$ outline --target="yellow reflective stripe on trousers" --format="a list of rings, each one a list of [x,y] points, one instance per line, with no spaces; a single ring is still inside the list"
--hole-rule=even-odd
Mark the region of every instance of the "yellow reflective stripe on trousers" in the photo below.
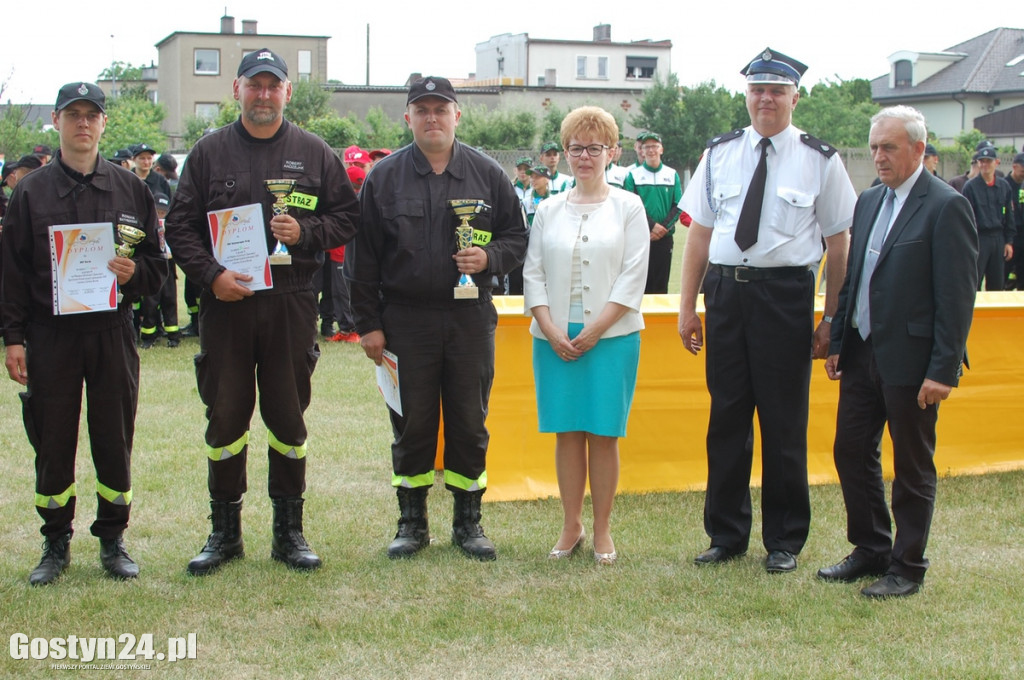
[[[130,505],[133,495],[132,490],[122,491],[116,491],[104,485],[97,480],[96,483],[97,494],[109,502],[115,505]]]
[[[295,445],[283,443],[273,433],[268,430],[268,444],[272,449],[288,458],[295,459],[301,459],[306,456],[307,444]]]
[[[249,439],[249,432],[247,431],[239,439],[234,442],[223,447],[215,447],[207,446],[207,454],[210,459],[215,461],[228,459],[235,455],[237,455],[247,446]]]
[[[485,470],[478,479],[472,480],[449,470],[444,470],[444,481],[446,485],[465,490],[466,491],[475,491],[485,489],[487,485],[487,474]]]
[[[35,504],[37,507],[53,509],[66,506],[71,497],[76,497],[76,488],[73,482],[64,492],[58,495],[53,495],[49,496],[43,495],[37,493],[35,497]]]
[[[411,476],[402,476],[394,474],[392,480],[392,487],[398,487],[413,488],[428,487],[432,485],[434,480],[434,472],[430,471],[419,475]]]

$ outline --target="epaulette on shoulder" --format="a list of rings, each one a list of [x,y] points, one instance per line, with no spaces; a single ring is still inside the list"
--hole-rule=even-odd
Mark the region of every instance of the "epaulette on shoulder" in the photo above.
[[[822,154],[827,158],[830,158],[839,151],[836,148],[806,133],[800,135],[801,142]]]
[[[744,129],[741,128],[730,132],[715,136],[707,142],[707,147],[712,148],[716,145],[736,139],[743,135]]]

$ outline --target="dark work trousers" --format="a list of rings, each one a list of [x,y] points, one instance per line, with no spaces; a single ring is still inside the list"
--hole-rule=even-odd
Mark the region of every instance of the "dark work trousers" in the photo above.
[[[670,275],[674,242],[674,237],[670,234],[658,240],[651,241],[650,246],[648,275],[644,294],[664,294],[668,292],[668,286]]]
[[[333,300],[333,313],[340,332],[353,332],[356,327],[351,313],[350,294],[350,289],[343,272],[343,262],[329,261],[329,265],[332,269],[332,279],[331,288]]]
[[[75,483],[75,463],[84,380],[87,406],[87,422],[91,450],[98,483],[115,493],[128,495],[131,489],[130,463],[139,385],[139,360],[130,316],[118,313],[123,323],[112,328],[94,332],[80,332],[38,324],[29,324],[26,335],[26,360],[29,379],[27,392],[22,393],[24,422],[29,440],[35,450],[36,491],[37,497],[60,497]],[[130,506],[121,495],[114,503],[98,494],[97,516],[90,533],[101,538],[115,538],[128,525]],[[36,507],[44,522],[41,532],[47,537],[71,531],[76,499],[73,495],[64,503],[55,500]]]
[[[190,316],[198,313],[199,300],[202,289],[202,287],[186,276],[183,288],[183,299],[185,303],[187,311]]]
[[[150,335],[154,334],[156,329],[161,326],[170,333],[179,331],[177,296],[177,269],[172,262],[168,262],[168,275],[158,294],[143,297],[141,305],[143,329],[153,329]]]
[[[335,263],[331,261],[328,255],[324,253],[323,262],[319,270],[314,276],[315,293],[318,297],[318,310],[321,321],[330,324],[337,320],[337,315],[335,311],[332,291]]]
[[[494,375],[494,344],[497,313],[490,301],[461,303],[446,309],[390,304],[386,305],[382,317],[387,348],[397,355],[401,400],[404,416],[389,410],[394,436],[392,447],[393,470],[396,476],[413,477],[434,470],[441,409],[444,417],[444,468],[471,480],[478,480],[486,471],[486,454],[489,438],[485,425],[489,397]]]
[[[218,301],[209,290],[203,290],[200,306],[201,351],[195,358],[198,391],[206,409],[208,424],[205,437],[207,446],[215,452],[234,445],[247,436],[258,389],[261,418],[273,437],[290,446],[299,447],[306,442],[307,432],[303,417],[311,397],[311,377],[319,357],[319,349],[316,343],[316,299],[311,291],[276,294],[257,294],[237,302]],[[247,489],[246,466],[247,446],[233,455],[223,454],[209,458],[209,488],[212,500],[238,500]],[[305,457],[289,458],[269,446],[268,492],[272,498],[298,497],[305,491]]]
[[[932,518],[936,488],[936,471],[933,459],[936,439],[937,405],[921,410],[916,402],[920,386],[888,386],[879,376],[870,337],[866,343],[854,332],[845,339],[843,368],[840,385],[834,456],[847,510],[847,536],[858,556],[870,559],[891,557],[890,572],[919,583],[923,582],[928,563],[924,555]],[[892,486],[892,512],[897,531],[893,543],[890,516],[886,501],[879,447],[886,422],[892,439],[895,476]]]
[[[752,460],[751,430],[755,408],[760,426],[762,466],[762,536],[765,549],[800,553],[809,531],[810,511],[807,466],[808,395],[812,353],[814,277],[811,272],[793,277],[741,283],[710,269],[705,280],[706,332],[706,379],[712,401],[707,436],[708,475],[704,521],[712,545],[743,553],[748,547],[751,524],[750,476]]]
[[[987,230],[979,232],[978,286],[978,290],[982,291],[982,281],[984,278],[984,289],[988,291],[998,291],[1004,289],[1005,281],[1004,239],[1003,232],[999,230]]]

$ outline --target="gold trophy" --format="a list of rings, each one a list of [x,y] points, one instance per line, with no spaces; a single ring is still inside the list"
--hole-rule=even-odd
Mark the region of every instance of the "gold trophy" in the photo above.
[[[479,199],[457,199],[447,201],[450,208],[462,222],[455,230],[458,250],[463,250],[472,246],[473,242],[473,229],[470,223],[474,216],[488,208],[485,202]],[[454,290],[454,299],[475,299],[479,297],[479,290],[470,275],[462,273]]]
[[[274,216],[288,214],[287,197],[293,192],[297,180],[287,179],[268,179],[264,181],[267,190],[277,198],[272,208]],[[285,244],[279,241],[269,257],[270,265],[290,265],[292,258]]]
[[[146,234],[143,230],[129,225],[121,224],[117,224],[116,232],[120,242],[115,249],[118,256],[130,258],[134,255],[134,247],[146,239]]]

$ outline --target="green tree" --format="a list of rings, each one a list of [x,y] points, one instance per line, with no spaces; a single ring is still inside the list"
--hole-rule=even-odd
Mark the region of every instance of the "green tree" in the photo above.
[[[332,114],[337,115],[330,106],[330,95],[318,82],[307,80],[293,83],[291,100],[286,106],[284,114],[288,120],[302,127],[309,121]]]
[[[569,111],[568,109],[562,109],[555,104],[551,104],[546,107],[546,111],[543,117],[540,132],[540,144],[554,141],[561,144],[561,126],[562,122]],[[530,148],[528,146],[519,148]]]
[[[305,129],[321,138],[330,146],[335,149],[342,149],[353,144],[358,144],[362,133],[360,124],[348,117],[342,118],[332,111],[328,114],[311,120],[307,122]]]
[[[364,121],[367,132],[363,142],[367,148],[374,149],[385,148],[394,150],[411,142],[413,137],[404,122],[400,123],[388,118],[380,106],[375,106],[368,111]]]
[[[145,97],[122,96],[108,101],[106,111],[108,119],[106,129],[100,142],[101,154],[105,157],[111,156],[117,149],[126,148],[133,144],[144,142],[158,151],[165,151],[169,142],[161,129],[161,124],[166,116],[166,111],[163,106],[155,104]]]
[[[28,107],[16,105],[8,105],[0,119],[0,152],[9,162],[31,152],[36,145],[43,144],[56,149],[59,145],[59,135],[54,129],[44,129],[43,121],[28,123]]]
[[[105,80],[114,80],[118,82],[127,81],[141,81],[143,66],[133,66],[130,62],[114,61],[111,66],[103,69],[98,76],[98,79]]]
[[[532,113],[522,110],[489,110],[482,106],[463,108],[458,130],[458,135],[461,141],[472,146],[487,149],[519,149],[532,148],[536,139],[538,126],[536,118]]]
[[[881,108],[871,100],[870,83],[863,79],[844,80],[822,82],[816,85],[806,94],[802,94],[793,115],[794,125],[834,146],[841,147],[863,147],[867,145],[871,118]]]
[[[640,113],[632,117],[632,124],[641,130],[655,132],[662,137],[664,150],[663,161],[670,166],[677,166],[680,160],[685,159],[687,155],[685,150],[689,146],[682,138],[683,131],[686,126],[684,119],[684,105],[682,99],[683,92],[676,74],[669,73],[664,81],[657,77],[652,87],[645,92],[640,101]]]

